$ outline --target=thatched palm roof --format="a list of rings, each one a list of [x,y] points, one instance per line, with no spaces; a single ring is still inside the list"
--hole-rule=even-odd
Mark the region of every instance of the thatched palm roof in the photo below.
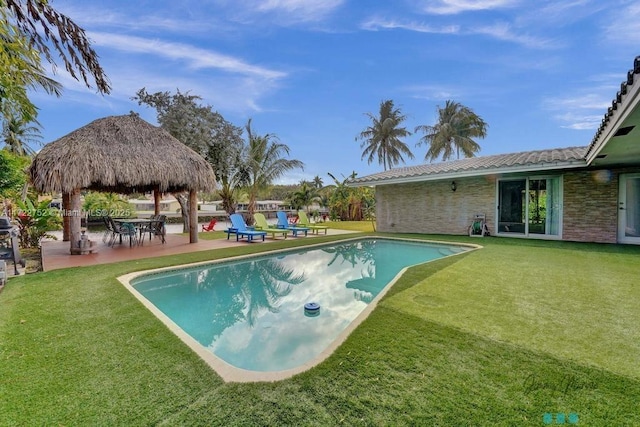
[[[29,169],[32,184],[41,192],[70,192],[76,189],[86,189],[122,193],[145,192],[158,188],[160,192],[169,192],[189,190],[211,190],[215,184],[215,177],[211,166],[198,154],[176,139],[164,130],[145,121],[135,114],[119,116],[112,116],[96,120],[45,146],[35,157]]]

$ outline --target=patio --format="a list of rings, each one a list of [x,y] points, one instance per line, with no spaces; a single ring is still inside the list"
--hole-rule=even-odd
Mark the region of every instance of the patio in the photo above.
[[[113,248],[102,242],[102,233],[88,233],[89,239],[98,242],[97,250],[90,254],[84,255],[69,255],[69,243],[61,240],[42,241],[42,265],[43,271],[48,271],[71,267],[77,267],[111,263],[137,259],[150,258],[231,247],[241,245],[248,245],[246,241],[236,242],[233,234],[229,240],[225,238],[209,240],[202,239],[195,243],[189,243],[189,234],[181,234],[182,225],[169,225],[165,245],[156,237],[145,241],[143,245],[130,247],[128,243],[114,245]],[[251,245],[264,244],[283,240],[280,238],[276,240],[267,238],[264,242],[256,239]],[[352,233],[351,231],[331,229],[328,234],[332,235]],[[310,239],[318,236],[310,234],[302,239]],[[289,237],[288,239],[300,239],[300,237],[296,238]]]

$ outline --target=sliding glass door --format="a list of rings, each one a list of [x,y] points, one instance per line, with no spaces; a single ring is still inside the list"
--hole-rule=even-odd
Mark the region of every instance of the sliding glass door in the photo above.
[[[561,220],[561,181],[559,177],[533,177],[508,180],[499,180],[498,185],[498,234],[549,236],[560,236]]]

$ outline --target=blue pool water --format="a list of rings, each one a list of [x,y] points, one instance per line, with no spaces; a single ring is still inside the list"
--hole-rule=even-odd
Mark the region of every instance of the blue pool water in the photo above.
[[[218,357],[233,366],[247,370],[264,372],[279,371],[298,367],[314,359],[335,340],[338,336],[390,282],[403,268],[467,250],[465,247],[437,245],[396,240],[366,239],[310,249],[304,249],[146,275],[133,279],[131,285],[184,331]],[[320,305],[319,312],[305,311],[305,303],[314,302]]]

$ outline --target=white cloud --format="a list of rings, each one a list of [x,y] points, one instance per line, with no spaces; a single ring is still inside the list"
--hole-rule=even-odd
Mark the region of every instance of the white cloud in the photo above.
[[[563,123],[561,127],[570,129],[579,130],[597,129],[607,109],[611,104],[611,99],[592,92],[581,95],[570,96],[563,98],[548,98],[543,103],[543,108],[556,113],[552,115],[556,121]],[[594,90],[600,91],[599,88]]]
[[[440,101],[448,99],[454,99],[460,97],[462,94],[459,87],[457,89],[444,85],[416,85],[412,86],[409,86],[402,88],[404,92],[410,93],[410,96],[417,99],[422,99]]]
[[[597,129],[602,121],[603,115],[578,115],[571,113],[566,114],[554,116],[557,120],[567,123],[566,125],[562,125],[561,127],[575,130],[590,130]]]
[[[373,17],[364,22],[360,25],[361,29],[372,31],[376,31],[380,29],[400,29],[417,32],[443,34],[457,34],[460,30],[459,26],[454,25],[435,27],[428,24],[413,22],[401,22],[396,20]]]
[[[607,20],[608,24],[603,30],[607,39],[626,45],[635,46],[640,43],[640,3],[631,3],[628,7],[618,8],[613,12],[611,18]]]
[[[422,7],[425,12],[432,14],[445,15],[458,14],[463,12],[474,11],[488,10],[513,7],[518,4],[518,0],[427,0]]]
[[[303,21],[312,21],[320,19],[340,6],[345,0],[318,0],[314,1],[302,0],[265,0],[261,2],[251,2],[257,3],[257,10],[263,12],[270,12],[274,11],[285,12]]]
[[[606,110],[611,103],[611,98],[607,98],[602,95],[598,95],[593,93],[587,93],[587,94],[563,98],[549,98],[544,103],[545,108],[551,110],[582,109],[580,110],[591,109]]]
[[[261,74],[225,73],[213,73],[205,69],[203,73],[196,69],[190,71],[183,69],[177,72],[171,67],[150,67],[138,58],[130,58],[126,55],[118,58],[112,56],[101,62],[112,85],[112,91],[110,95],[101,96],[74,79],[63,68],[51,77],[65,86],[62,98],[58,99],[36,91],[33,95],[43,104],[49,105],[53,108],[60,103],[85,105],[91,108],[101,107],[118,114],[140,108],[130,99],[143,86],[151,93],[162,91],[175,92],[178,88],[183,92],[189,92],[202,98],[202,103],[212,105],[215,109],[244,115],[262,111],[261,101],[279,87],[279,79],[263,78]]]
[[[507,23],[497,23],[493,25],[476,27],[469,30],[469,34],[480,34],[488,36],[498,40],[509,42],[531,48],[543,49],[548,48],[559,48],[563,46],[551,40],[523,34],[519,34],[513,31],[513,29],[511,25]]]
[[[428,24],[409,21],[372,17],[360,25],[361,29],[369,31],[388,30],[393,30],[397,29],[425,33],[463,35],[484,35],[495,39],[520,45],[531,48],[543,49],[544,48],[559,48],[559,44],[548,39],[516,33],[510,24],[504,23],[499,23],[492,25],[464,28],[459,25],[433,26]]]
[[[133,2],[130,9],[119,8],[119,12],[112,8],[105,8],[93,3],[87,2],[80,5],[61,4],[59,10],[72,18],[75,22],[85,28],[111,28],[126,29],[126,31],[153,31],[168,32],[179,34],[209,33],[214,30],[221,32],[230,30],[230,26],[226,25],[214,16],[207,14],[206,19],[201,19],[204,14],[195,14],[183,17],[171,12],[165,13],[167,16],[158,15],[154,10],[146,10],[142,13],[133,7],[137,6]]]
[[[186,44],[161,41],[131,36],[126,36],[108,33],[90,33],[91,37],[96,46],[103,46],[130,53],[140,53],[153,55],[177,61],[186,61],[186,67],[194,69],[217,69],[232,73],[257,76],[266,79],[277,79],[285,77],[286,73],[249,64],[236,58]]]
[[[283,26],[290,26],[304,23],[315,22],[319,22],[324,20],[343,5],[344,0],[316,0],[312,1],[306,0],[217,0],[217,5],[224,8],[229,12],[235,15],[235,19],[248,23],[254,22],[261,23],[265,21],[265,17],[268,17],[268,22],[277,24]]]

